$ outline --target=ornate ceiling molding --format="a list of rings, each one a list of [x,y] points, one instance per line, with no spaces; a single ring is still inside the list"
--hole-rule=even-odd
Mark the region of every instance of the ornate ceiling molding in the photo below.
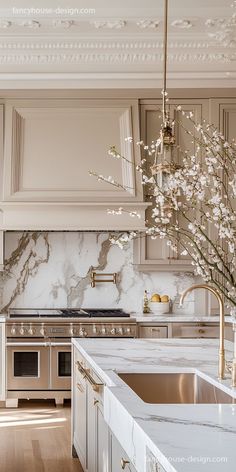
[[[90,24],[94,26],[97,29],[114,29],[118,30],[123,28],[127,25],[127,21],[121,19],[119,20],[99,20],[91,21]]]
[[[27,28],[33,29],[37,29],[41,27],[41,23],[39,21],[33,20],[25,20],[27,21],[22,21],[19,25],[24,27]]]
[[[159,27],[160,23],[160,21],[158,20],[144,19],[140,19],[142,20],[137,21],[136,25],[140,28],[143,29],[157,29]]]
[[[177,19],[173,21],[172,20],[171,26],[176,28],[185,29],[189,29],[193,27],[193,23],[189,20],[185,19]]]
[[[74,27],[74,21],[72,20],[68,20],[56,19],[52,21],[52,24],[54,28],[60,28],[67,29],[72,27],[73,25]]]
[[[158,41],[136,40],[116,41],[108,39],[104,39],[99,41],[95,40],[84,40],[78,41],[71,39],[66,40],[62,39],[57,40],[49,39],[43,41],[39,39],[36,41],[31,39],[31,41],[19,40],[20,41],[5,40],[0,42],[0,50],[46,50],[50,49],[57,50],[66,50],[70,49],[79,50],[83,49],[88,50],[134,50],[138,49],[147,50],[151,49],[156,50],[163,50],[163,43]],[[168,47],[170,49],[205,49],[209,47],[209,43],[202,41],[186,41],[178,40],[180,41],[169,42]]]
[[[235,10],[231,17],[225,18],[210,18],[206,20],[205,25],[208,29],[212,29],[208,33],[209,38],[213,39],[217,43],[226,47],[236,47],[236,35],[235,31],[236,25],[236,14]],[[231,6],[236,9],[236,2],[235,0]]]
[[[108,53],[86,53],[72,54],[9,54],[0,55],[0,64],[3,65],[19,64],[23,65],[34,64],[38,65],[47,64],[89,64],[105,63],[110,64],[122,64],[159,63],[163,61],[163,53],[130,52]],[[213,53],[207,53],[183,53],[169,54],[168,57],[172,63],[191,63],[228,62],[235,60],[235,54]]]
[[[142,0],[137,0],[137,8],[131,8],[126,4],[128,0],[121,0],[114,8],[107,4],[107,8],[100,8],[92,15],[57,15],[54,10],[48,15],[13,14],[9,6],[11,0],[2,0],[0,11],[0,61],[1,67],[0,80],[5,82],[4,74],[30,74],[42,76],[43,73],[51,74],[52,80],[55,74],[67,74],[72,77],[73,73],[94,74],[95,78],[107,73],[110,77],[119,72],[124,77],[131,73],[139,75],[143,70],[147,76],[161,70],[163,47],[163,20],[159,8],[144,7]],[[170,75],[186,70],[197,76],[198,71],[207,72],[214,82],[221,77],[231,77],[236,70],[236,11],[220,4],[222,0],[199,0],[199,5],[205,5],[200,9],[194,0],[180,0],[173,3],[171,9],[168,51],[168,70]],[[8,9],[2,10],[2,4],[8,5]],[[66,4],[66,0],[61,0],[62,6]],[[49,9],[53,0],[48,0]],[[236,0],[232,0],[234,6],[236,9]],[[185,71],[183,77],[187,76]]]

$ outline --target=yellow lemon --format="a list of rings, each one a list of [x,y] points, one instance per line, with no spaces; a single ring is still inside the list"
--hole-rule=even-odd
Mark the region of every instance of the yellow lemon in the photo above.
[[[168,295],[165,295],[161,296],[161,302],[169,302],[169,296]]]
[[[161,300],[161,298],[159,294],[153,294],[151,298],[151,302],[160,302]]]

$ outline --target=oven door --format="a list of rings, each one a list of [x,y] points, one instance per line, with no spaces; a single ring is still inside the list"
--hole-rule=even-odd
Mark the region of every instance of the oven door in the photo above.
[[[34,342],[30,341],[22,341],[22,339],[15,339],[7,341],[7,390],[48,390],[49,386],[50,362],[50,349],[49,344],[39,339],[34,339]]]
[[[71,390],[71,343],[69,339],[67,340],[58,340],[54,342],[51,342],[51,373],[50,377],[51,379],[51,383],[50,388],[53,390]]]

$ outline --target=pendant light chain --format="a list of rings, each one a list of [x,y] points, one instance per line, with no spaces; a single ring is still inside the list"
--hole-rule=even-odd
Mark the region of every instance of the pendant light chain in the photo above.
[[[167,93],[166,86],[167,79],[166,81],[167,71],[167,53],[168,33],[168,0],[164,0],[164,41],[163,48],[164,46],[163,57],[163,88],[162,92],[163,96],[163,123],[164,127],[167,119],[166,102]]]

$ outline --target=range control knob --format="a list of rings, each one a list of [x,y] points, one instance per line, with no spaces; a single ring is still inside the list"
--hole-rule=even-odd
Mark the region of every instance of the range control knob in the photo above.
[[[13,325],[10,331],[12,335],[15,335],[16,333],[16,327],[17,326]]]
[[[123,335],[123,328],[121,327],[118,328],[118,333],[121,335]]]
[[[93,325],[93,329],[92,330],[94,335],[98,334],[97,333],[97,329],[96,325]]]
[[[21,333],[19,334],[23,336],[25,333],[25,329],[22,323],[19,331]]]
[[[85,331],[85,328],[80,328],[79,335],[81,337],[85,337],[89,334]]]
[[[128,335],[131,334],[131,330],[130,327],[127,327],[126,330],[126,332]]]
[[[106,329],[107,328],[103,327],[101,329],[101,334],[104,335],[106,334]]]
[[[116,329],[115,328],[111,328],[111,332],[110,330],[111,335],[115,335],[116,333]]]
[[[32,336],[35,334],[35,330],[31,325],[28,330],[28,334]]]
[[[76,328],[73,327],[73,325],[71,325],[69,331],[70,335],[72,335],[72,336],[76,334]]]
[[[45,330],[44,324],[42,324],[40,330],[40,334],[43,336],[45,336],[46,331]]]

